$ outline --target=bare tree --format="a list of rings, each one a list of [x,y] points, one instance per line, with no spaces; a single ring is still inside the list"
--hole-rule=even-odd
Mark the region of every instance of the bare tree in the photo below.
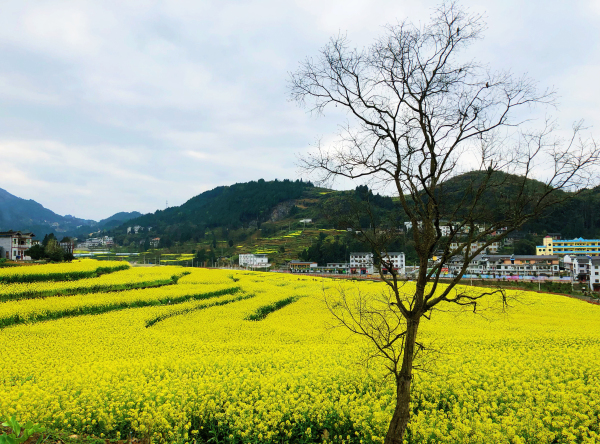
[[[415,358],[421,347],[417,340],[419,325],[439,304],[449,303],[468,306],[475,311],[479,300],[495,291],[463,291],[457,285],[475,257],[529,220],[543,214],[551,207],[570,198],[595,180],[594,169],[599,160],[599,150],[594,140],[582,138],[582,124],[575,125],[570,139],[556,137],[555,126],[551,120],[532,121],[528,114],[535,105],[554,105],[554,91],[539,91],[536,83],[526,77],[516,77],[509,72],[493,72],[473,61],[465,60],[462,50],[481,37],[485,26],[482,18],[451,3],[436,8],[428,25],[418,27],[406,22],[388,27],[386,34],[368,48],[361,50],[351,48],[345,35],[332,38],[316,57],[305,60],[290,78],[291,97],[319,114],[331,105],[346,110],[350,119],[342,129],[338,143],[331,146],[318,146],[314,153],[303,159],[303,166],[324,181],[340,178],[369,179],[393,192],[412,226],[413,241],[420,262],[415,285],[409,294],[387,254],[389,231],[373,227],[362,232],[375,254],[379,272],[392,297],[376,306],[365,306],[363,298],[351,303],[344,295],[332,310],[343,324],[373,341],[377,355],[385,358],[396,382],[396,406],[385,440],[386,444],[401,444],[409,421],[411,388]],[[453,257],[462,257],[457,277],[439,286],[441,271]],[[436,252],[440,259],[431,266],[431,258]],[[461,181],[451,180],[461,173]],[[346,316],[340,314],[339,307],[345,310]]]

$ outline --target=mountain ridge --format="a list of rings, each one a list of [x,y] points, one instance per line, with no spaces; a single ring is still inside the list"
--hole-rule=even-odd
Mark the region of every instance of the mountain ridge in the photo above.
[[[258,227],[286,220],[291,224],[297,219],[313,219],[314,223],[330,226],[336,225],[334,219],[340,209],[344,210],[347,196],[363,196],[358,199],[367,199],[384,213],[398,210],[394,206],[392,198],[375,194],[365,186],[359,186],[354,190],[338,191],[316,187],[311,182],[284,180],[267,181],[261,180],[220,186],[192,197],[182,205],[146,214],[135,212],[120,212],[99,221],[81,219],[71,215],[60,216],[32,199],[26,200],[13,195],[4,189],[0,189],[0,230],[30,230],[41,236],[51,232],[64,235],[87,235],[100,229],[118,237],[126,236],[127,226],[152,227],[153,236],[172,238],[174,242],[183,242],[195,238],[203,238],[207,232],[214,232],[216,228],[226,232],[244,227]],[[584,191],[565,204],[558,206],[542,218],[528,223],[524,229],[534,232],[561,232],[568,237],[600,237],[600,186]],[[468,172],[447,180],[446,186],[458,190],[479,173]],[[539,186],[539,182],[531,181],[535,186]],[[400,214],[398,222],[402,222]]]
[[[136,211],[130,212],[119,212],[98,222],[93,220],[79,218],[69,214],[62,216],[45,207],[41,204],[32,199],[25,199],[12,194],[4,189],[0,188],[0,231],[30,231],[39,236],[51,233],[58,235],[73,235],[78,232],[89,231],[93,229],[111,228],[123,222],[129,218],[138,217],[142,214]]]

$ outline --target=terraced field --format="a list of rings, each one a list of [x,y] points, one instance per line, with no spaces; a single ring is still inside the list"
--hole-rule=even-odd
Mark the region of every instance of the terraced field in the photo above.
[[[58,281],[56,267],[50,272],[41,265],[34,276],[50,275],[54,281],[27,288],[20,283],[1,285],[0,324],[3,364],[0,374],[0,415],[29,419],[65,433],[125,440],[131,437],[149,442],[310,443],[314,442],[381,443],[393,408],[393,391],[380,363],[373,362],[367,367],[361,362],[368,345],[340,328],[332,328],[333,319],[323,302],[323,294],[377,294],[383,290],[382,283],[338,281],[285,274],[157,267],[130,269],[75,281]],[[492,299],[484,316],[466,312],[436,312],[422,330],[422,341],[436,352],[428,356],[426,370],[417,374],[408,443],[600,443],[600,307],[560,296],[523,292],[509,310],[503,313]],[[62,269],[63,276],[72,276],[80,262]],[[120,288],[128,282],[136,288]]]

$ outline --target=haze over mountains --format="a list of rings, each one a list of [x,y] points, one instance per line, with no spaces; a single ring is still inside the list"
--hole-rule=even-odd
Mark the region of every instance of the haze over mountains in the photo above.
[[[53,212],[34,200],[20,198],[0,188],[0,231],[14,230],[31,231],[39,237],[51,232],[57,235],[72,235],[100,229],[108,229],[121,224],[127,220],[140,216],[140,212],[121,212],[99,221],[78,218],[71,215],[62,216]]]

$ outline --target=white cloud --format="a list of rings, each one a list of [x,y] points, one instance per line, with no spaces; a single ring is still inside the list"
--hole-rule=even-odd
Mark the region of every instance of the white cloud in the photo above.
[[[212,157],[208,153],[204,152],[189,150],[191,151],[186,151],[185,155],[186,154],[191,157],[193,158],[202,160],[206,160]]]

